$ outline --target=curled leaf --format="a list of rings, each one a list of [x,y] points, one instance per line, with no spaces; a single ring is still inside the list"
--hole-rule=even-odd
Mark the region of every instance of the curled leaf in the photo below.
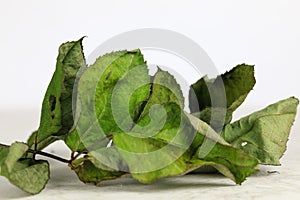
[[[294,121],[299,100],[293,97],[292,97],[273,104],[261,110],[247,116],[231,124],[228,124],[224,129],[222,133],[223,138],[235,147],[241,149],[248,154],[257,158],[261,164],[276,165],[280,164],[279,160],[286,149],[286,145],[291,128]]]
[[[10,182],[24,191],[32,194],[36,194],[40,192],[44,188],[46,184],[49,179],[49,165],[47,161],[39,160],[37,161],[32,159],[24,158],[24,156],[29,147],[23,143],[17,142],[8,147],[0,147],[0,152],[1,158],[0,163],[1,165],[0,170],[0,174],[6,177]]]
[[[77,99],[75,115],[75,127],[68,135],[66,139],[66,143],[72,151],[81,151],[92,146],[95,149],[104,147],[108,144],[109,140],[101,141],[106,135],[126,129],[130,128],[136,118],[137,110],[148,97],[150,88],[150,77],[143,56],[139,50],[133,51],[120,51],[107,54],[98,58],[95,63],[86,69],[82,74],[78,83]]]
[[[247,96],[249,92],[253,89],[256,81],[254,75],[254,66],[249,65],[245,64],[242,64],[235,67],[231,70],[223,74],[218,76],[214,79],[209,79],[205,76],[192,85],[190,90],[189,97],[189,104],[191,113],[199,112],[195,114],[197,117],[211,125],[215,130],[222,130],[224,122],[226,124],[230,122],[232,118],[232,114],[243,102]]]
[[[72,42],[67,42],[61,45],[59,49],[59,54],[57,58],[56,69],[47,90],[43,101],[41,113],[40,126],[38,130],[32,134],[28,140],[28,144],[30,148],[34,149],[36,144],[38,150],[40,150],[57,140],[63,139],[72,127],[74,122],[73,118],[72,107],[72,101],[73,89],[75,85],[76,78],[80,68],[85,68],[85,60],[83,52],[82,42],[83,38],[80,39],[80,40]]]

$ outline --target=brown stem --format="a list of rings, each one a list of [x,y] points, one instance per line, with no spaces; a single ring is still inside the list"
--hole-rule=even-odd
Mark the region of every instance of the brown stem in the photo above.
[[[75,152],[72,152],[70,160],[65,159],[58,156],[34,149],[29,149],[28,148],[27,153],[32,153],[33,155],[33,159],[35,159],[35,155],[41,155],[58,161],[70,164],[70,163],[84,153],[84,151],[78,152],[79,153],[75,155],[74,156]],[[101,143],[107,139],[110,139],[113,135],[113,133],[110,133],[95,143],[93,144],[89,147],[87,148],[92,148],[97,145]],[[3,144],[0,143],[0,147],[10,147],[10,146]]]
[[[52,154],[50,154],[46,152],[41,151],[37,150],[29,149],[28,148],[27,153],[32,153],[34,155],[40,155],[56,160],[61,162],[68,163],[68,164],[71,163],[72,160],[68,160]],[[0,147],[11,147],[9,146],[4,144],[0,144]]]
[[[26,151],[29,153],[31,153],[35,155],[40,155],[56,160],[61,162],[68,163],[68,164],[71,163],[72,160],[68,160],[52,154],[50,154],[46,152],[35,150],[37,151],[30,149]]]
[[[37,130],[36,133],[34,143],[34,151],[36,152],[37,151],[38,143],[38,136],[39,130]],[[36,154],[37,153],[33,153],[33,158],[35,161]]]

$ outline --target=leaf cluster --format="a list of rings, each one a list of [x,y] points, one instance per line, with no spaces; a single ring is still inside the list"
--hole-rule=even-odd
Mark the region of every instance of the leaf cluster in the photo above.
[[[86,66],[81,40],[65,43],[60,46],[55,71],[47,90],[43,101],[39,128],[31,135],[26,143],[16,142],[11,145],[0,145],[0,175],[6,177],[10,182],[28,193],[37,194],[44,188],[49,178],[49,163],[45,160],[38,160],[35,155],[41,155],[64,162],[74,171],[82,182],[97,184],[103,181],[117,178],[128,175],[142,183],[150,183],[161,178],[182,175],[195,171],[204,166],[210,166],[239,185],[249,176],[258,171],[258,164],[279,165],[279,161],[285,150],[290,130],[295,118],[298,103],[298,99],[291,97],[280,101],[231,123],[232,114],[243,102],[255,85],[254,66],[243,64],[237,66],[211,80],[206,75],[190,86],[189,101],[190,112],[184,111],[184,99],[180,86],[171,74],[158,68],[157,72],[151,77],[145,60],[140,50],[120,51],[109,53],[100,57],[90,66]],[[63,140],[71,151],[70,159],[61,158],[43,151],[43,149],[58,140]]]

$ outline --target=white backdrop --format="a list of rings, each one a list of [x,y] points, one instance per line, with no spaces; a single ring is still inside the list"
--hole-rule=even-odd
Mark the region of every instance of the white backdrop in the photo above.
[[[220,72],[231,69],[235,65],[243,62],[256,65],[257,84],[241,109],[245,109],[249,106],[261,107],[278,100],[291,96],[300,97],[299,57],[300,37],[300,1],[294,0],[261,0],[241,1],[237,0],[189,1],[164,0],[138,1],[129,0],[125,1],[118,0],[104,1],[66,1],[53,0],[49,1],[29,0],[23,1],[12,0],[8,1],[0,1],[0,56],[1,60],[0,87],[1,95],[0,102],[1,118],[5,119],[10,110],[31,109],[36,111],[40,109],[42,99],[54,70],[58,47],[63,42],[77,39],[83,36],[88,36],[84,41],[84,49],[87,55],[93,51],[102,42],[117,34],[139,28],[161,28],[176,31],[187,36],[202,46],[211,58]],[[161,58],[155,57],[146,57],[150,62],[158,64],[162,62],[165,64],[172,63],[172,58],[162,55]],[[37,114],[32,114],[35,125],[39,124]],[[177,65],[178,71],[185,69]]]
[[[300,66],[299,58],[300,36],[300,1],[292,0],[238,1],[240,0],[186,1],[167,0],[161,1],[115,1],[61,1],[55,0],[47,1],[29,0],[23,1],[12,0],[0,2],[0,56],[1,60],[0,87],[1,94],[0,103],[0,108],[19,107],[40,107],[44,93],[54,70],[58,46],[63,42],[70,40],[75,40],[83,36],[88,36],[83,43],[87,55],[102,42],[109,38],[122,32],[144,27],[169,29],[186,35],[203,47],[221,72],[231,68],[237,64],[245,62],[256,65],[257,84],[246,103],[258,103],[263,105],[293,95],[300,97],[300,80],[298,73]]]

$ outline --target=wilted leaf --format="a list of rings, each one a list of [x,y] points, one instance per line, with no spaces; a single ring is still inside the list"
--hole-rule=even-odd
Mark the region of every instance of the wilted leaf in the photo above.
[[[59,54],[57,58],[56,69],[47,90],[43,101],[41,114],[40,125],[39,129],[31,135],[28,141],[28,145],[33,149],[36,142],[37,144],[37,149],[41,150],[53,142],[59,139],[63,139],[65,135],[69,132],[74,123],[72,109],[72,100],[73,90],[78,71],[81,67],[85,68],[85,60],[83,52],[82,41],[83,37],[80,40],[72,42],[68,42],[61,45],[59,49]]]
[[[26,160],[22,160],[18,161],[16,165],[14,166],[13,171],[9,174],[8,178],[10,182],[26,192],[30,193],[31,194],[36,194],[42,191],[47,183],[50,177],[49,166],[48,162],[43,160],[33,161],[30,159]]]
[[[187,113],[192,125],[198,132],[197,136],[202,138],[202,142],[199,146],[197,152],[194,154],[192,162],[196,162],[195,159],[199,159],[203,161],[211,162],[206,164],[212,166],[218,170],[222,174],[236,182],[237,184],[241,184],[246,178],[257,171],[256,167],[259,161],[253,157],[246,154],[242,151],[238,149],[233,147],[229,144],[218,134],[206,123],[195,117]]]
[[[157,73],[153,76],[153,81],[149,98],[137,122],[130,132],[122,133],[116,133],[113,137],[113,141],[121,156],[127,164],[132,177],[143,183],[148,183],[160,178],[169,176],[182,174],[189,169],[186,162],[189,160],[189,155],[185,153],[188,149],[194,138],[195,132],[191,126],[189,126],[188,121],[182,110],[184,101],[182,93],[179,86],[173,76],[167,72],[159,69]]]
[[[115,170],[101,164],[98,160],[98,162],[97,165],[93,164],[97,161],[94,157],[87,156],[84,158],[73,161],[73,166],[70,167],[75,171],[75,172],[80,180],[85,183],[92,183],[96,185],[102,181],[107,180],[118,178],[127,173],[124,172]],[[102,168],[104,167],[105,169]]]
[[[47,161],[40,160],[36,161],[32,159],[27,159],[23,157],[29,147],[23,143],[17,142],[8,147],[1,147],[0,150],[1,159],[0,161],[1,167],[0,174],[6,177],[13,184],[26,192],[33,194],[39,193],[45,186],[49,178],[49,165]]]
[[[80,151],[87,147],[91,146],[95,149],[107,146],[109,140],[103,141],[102,139],[107,135],[111,133],[121,131],[121,126],[126,127],[131,127],[135,118],[136,109],[148,98],[150,87],[150,78],[143,56],[139,50],[133,51],[120,51],[107,54],[97,59],[93,65],[87,68],[80,78],[78,85],[78,95],[76,109],[76,127],[68,136],[66,142],[73,151]],[[98,141],[102,141],[101,143],[97,144]],[[113,104],[118,106],[111,106]]]
[[[231,124],[228,124],[224,129],[222,133],[223,138],[235,147],[241,149],[248,154],[255,157],[263,164],[279,165],[280,164],[279,160],[286,149],[286,145],[292,124],[294,123],[298,103],[299,103],[298,99],[291,97],[271,105],[262,110],[249,115]]]
[[[223,128],[223,123],[228,124],[231,120],[233,111],[237,109],[243,102],[247,96],[254,86],[256,81],[254,75],[254,66],[243,64],[237,66],[228,72],[221,75],[214,79],[209,79],[205,76],[192,85],[190,90],[189,99],[189,104],[191,113],[198,112],[201,112],[195,115],[210,125],[215,129],[219,131]]]

